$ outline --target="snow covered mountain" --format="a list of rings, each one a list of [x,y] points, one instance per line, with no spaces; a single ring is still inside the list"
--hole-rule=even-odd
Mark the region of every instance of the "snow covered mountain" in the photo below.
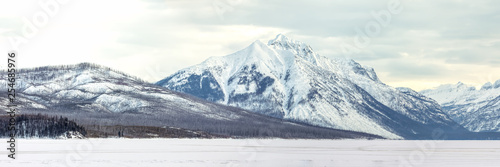
[[[372,68],[365,67],[350,59],[329,59],[318,54],[308,45],[280,34],[266,44],[260,41],[256,41],[246,48],[235,53],[222,57],[212,57],[200,64],[182,70],[156,83],[169,89],[186,93],[211,101],[232,106],[239,107],[270,116],[324,127],[365,132],[379,135],[390,138],[430,138],[432,131],[439,128],[449,132],[466,130],[457,124],[441,111],[441,107],[435,101],[409,89],[395,89],[381,82]]]
[[[21,69],[17,70],[16,99],[19,104],[19,111],[23,114],[43,114],[63,116],[73,120],[82,126],[112,126],[116,125],[133,126],[169,127],[186,129],[196,131],[202,131],[218,135],[240,137],[272,137],[295,138],[379,138],[378,136],[362,133],[322,128],[285,121],[251,112],[238,108],[213,103],[184,94],[172,91],[127,75],[121,72],[97,65],[86,63],[75,65],[43,67],[28,69]],[[0,113],[5,113],[8,102],[7,96],[1,96],[0,101]],[[7,85],[6,74],[3,70],[0,74],[0,85]],[[7,86],[1,86],[0,91],[7,92]]]
[[[445,112],[456,121],[471,131],[480,132],[500,132],[500,79],[493,84],[489,82],[483,85],[481,89],[477,90],[476,88],[460,82],[453,85],[443,85],[433,89],[421,91],[421,93],[438,101],[442,106]]]

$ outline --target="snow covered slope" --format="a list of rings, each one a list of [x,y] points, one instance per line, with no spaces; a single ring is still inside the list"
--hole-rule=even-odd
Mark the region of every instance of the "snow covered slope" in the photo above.
[[[53,115],[59,115],[73,119],[80,125],[114,125],[137,126],[172,127],[201,131],[227,136],[246,137],[272,137],[295,138],[378,138],[377,136],[361,133],[315,127],[286,121],[261,115],[238,108],[213,103],[184,94],[171,91],[165,88],[141,80],[111,69],[88,63],[83,63],[78,65],[43,67],[28,69],[20,69],[17,73],[16,98],[19,103],[19,110],[23,114],[39,113]],[[0,99],[0,113],[5,113],[8,100],[3,95]],[[6,85],[6,72],[0,72],[0,85]],[[7,86],[1,86],[0,91],[6,92]]]
[[[463,131],[462,127],[458,125],[442,112],[440,106],[433,100],[407,89],[395,89],[381,82],[372,68],[365,67],[350,59],[329,59],[314,52],[310,46],[304,43],[290,39],[284,35],[280,34],[266,44],[257,40],[246,48],[235,53],[222,57],[212,57],[200,64],[182,70],[156,83],[169,89],[186,93],[208,100],[220,103],[243,108],[259,113],[288,120],[298,121],[318,126],[371,133],[390,138],[428,138],[434,128]]]
[[[442,106],[445,112],[456,121],[471,131],[480,132],[500,132],[500,79],[493,84],[489,82],[483,85],[481,89],[477,90],[476,88],[460,82],[454,85],[444,85],[433,89],[421,91],[421,93],[438,101]]]

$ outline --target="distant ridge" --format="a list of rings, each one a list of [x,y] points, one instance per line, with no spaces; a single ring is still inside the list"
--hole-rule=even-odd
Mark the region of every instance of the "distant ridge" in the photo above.
[[[424,90],[421,93],[438,101],[442,106],[445,112],[449,115],[456,121],[468,129],[475,132],[500,132],[500,80],[493,83],[489,82],[485,83],[480,89],[476,89],[475,87],[467,85],[461,82],[454,84],[443,85],[434,89]]]

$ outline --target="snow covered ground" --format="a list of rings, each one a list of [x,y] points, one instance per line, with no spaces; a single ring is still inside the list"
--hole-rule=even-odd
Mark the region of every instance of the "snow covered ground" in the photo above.
[[[202,166],[243,167],[250,166],[263,167],[288,166],[292,167],[329,166],[436,166],[444,167],[450,166],[498,166],[500,162],[500,141],[410,141],[364,140],[284,140],[280,139],[268,140],[245,140],[223,139],[206,140],[202,139],[97,139],[67,140],[34,139],[30,140],[18,140],[17,160],[8,159],[6,150],[1,151],[0,166],[5,167],[54,167],[63,166],[82,167],[93,166],[122,167],[151,166],[198,167]]]

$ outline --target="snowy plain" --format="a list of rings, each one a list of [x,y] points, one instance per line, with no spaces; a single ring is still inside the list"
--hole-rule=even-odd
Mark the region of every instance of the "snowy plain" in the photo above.
[[[18,148],[16,160],[8,159],[6,150],[1,152],[0,167],[52,167],[67,166],[71,167],[104,166],[108,167],[149,166],[200,167],[200,166],[241,167],[253,166],[260,167],[272,167],[287,166],[291,167],[356,166],[368,167],[373,166],[438,166],[442,167],[473,166],[498,166],[500,162],[500,141],[419,141],[397,140],[315,140],[249,139],[244,140],[230,139],[90,139],[70,140],[32,139],[24,140],[20,139],[17,144]]]

